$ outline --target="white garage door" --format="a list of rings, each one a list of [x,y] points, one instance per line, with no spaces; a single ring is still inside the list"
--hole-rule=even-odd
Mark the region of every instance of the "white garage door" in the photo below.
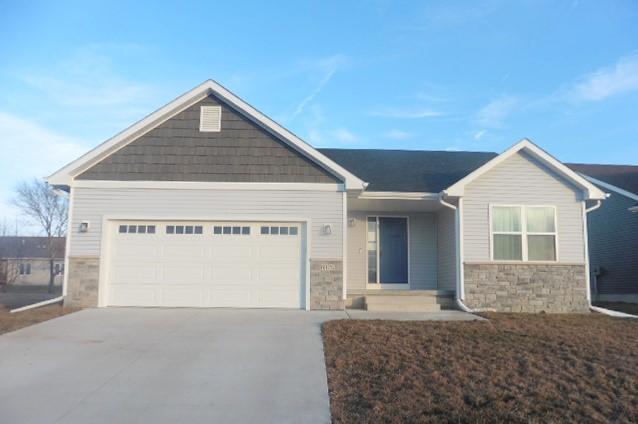
[[[304,304],[302,261],[303,225],[298,223],[192,222],[113,221],[108,229],[110,233],[107,278],[107,304],[115,306],[219,307],[237,307],[260,308],[264,307],[301,308]]]

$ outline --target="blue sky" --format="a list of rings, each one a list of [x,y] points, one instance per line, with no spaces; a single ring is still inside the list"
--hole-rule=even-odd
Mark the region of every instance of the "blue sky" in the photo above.
[[[21,2],[0,0],[0,212],[0,218],[14,223],[16,212],[8,203],[16,183],[25,178],[42,177],[206,79],[213,78],[315,146],[326,147],[499,151],[527,136],[563,161],[638,164],[638,1],[504,1],[490,0],[466,2],[314,1],[271,2],[128,2]]]

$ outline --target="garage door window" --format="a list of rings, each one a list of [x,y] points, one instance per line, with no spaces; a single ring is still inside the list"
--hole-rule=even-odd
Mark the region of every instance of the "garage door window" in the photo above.
[[[266,226],[261,226],[261,234],[264,235],[298,235],[298,227],[293,227],[281,226],[283,227],[273,226],[270,227]]]
[[[155,225],[119,225],[118,232],[122,234],[155,234]]]
[[[166,234],[184,234],[188,235],[197,234],[203,234],[203,226],[198,226],[186,225],[188,226],[180,225],[175,226],[171,225],[166,225]],[[153,227],[153,232],[155,230]]]

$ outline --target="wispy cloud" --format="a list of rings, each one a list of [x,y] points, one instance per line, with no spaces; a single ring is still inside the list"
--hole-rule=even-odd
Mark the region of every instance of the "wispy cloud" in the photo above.
[[[475,132],[472,134],[472,138],[477,141],[481,139],[486,134],[486,130],[482,129],[484,130],[479,130]]]
[[[402,130],[397,129],[393,129],[385,132],[382,137],[394,140],[404,140],[409,139],[413,137],[413,134]]]
[[[387,118],[408,119],[418,119],[438,117],[444,115],[443,113],[435,110],[424,108],[414,109],[392,108],[387,108],[383,109],[375,110],[369,113],[372,116]]]
[[[346,56],[339,54],[318,60],[309,67],[312,72],[319,72],[321,75],[319,80],[310,93],[299,102],[291,116],[291,120],[302,114],[306,108],[321,92],[334,76],[339,69],[347,62]]]
[[[0,167],[3,177],[0,181],[0,217],[10,218],[18,215],[18,211],[10,205],[9,201],[13,195],[16,183],[21,180],[43,177],[52,173],[59,168],[88,150],[86,147],[73,138],[54,132],[32,121],[0,111],[0,141],[2,145],[2,153],[0,157]]]
[[[345,143],[354,143],[358,142],[360,138],[355,134],[349,130],[343,128],[339,128],[330,132],[331,137],[340,142]]]
[[[622,58],[617,62],[614,65],[600,69],[593,73],[583,77],[574,85],[566,90],[564,98],[571,102],[591,102],[600,101],[610,97],[623,94],[631,91],[638,90],[638,54],[633,54]]]
[[[504,121],[520,104],[519,99],[513,96],[504,96],[493,100],[488,103],[479,110],[476,115],[476,120],[479,125],[490,128],[498,128],[504,126]]]

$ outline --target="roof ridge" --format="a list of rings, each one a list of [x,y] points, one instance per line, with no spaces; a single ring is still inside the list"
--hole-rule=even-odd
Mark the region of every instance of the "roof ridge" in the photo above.
[[[491,154],[498,155],[498,152],[486,151],[481,151],[459,150],[435,150],[413,149],[390,149],[368,148],[351,148],[329,147],[321,147],[316,150],[330,150],[353,151],[367,151],[390,152],[407,152],[412,153],[416,152],[433,153],[468,153]]]

